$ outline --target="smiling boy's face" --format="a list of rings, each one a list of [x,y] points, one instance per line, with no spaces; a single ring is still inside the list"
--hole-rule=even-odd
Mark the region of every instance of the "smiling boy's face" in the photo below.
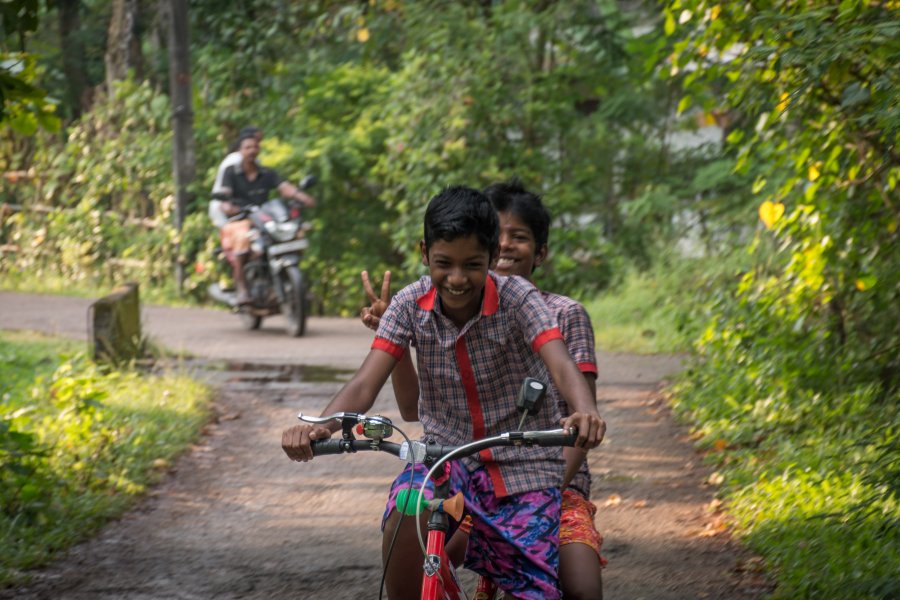
[[[506,276],[518,275],[530,280],[534,268],[540,265],[546,257],[547,251],[546,245],[536,251],[536,242],[532,229],[521,219],[511,211],[498,212],[500,228],[500,244],[499,257],[494,270],[499,274]]]
[[[440,297],[442,312],[456,324],[461,327],[481,310],[482,294],[491,260],[491,253],[480,243],[474,234],[449,241],[436,240],[426,252],[422,242],[423,263],[429,267],[432,283]]]

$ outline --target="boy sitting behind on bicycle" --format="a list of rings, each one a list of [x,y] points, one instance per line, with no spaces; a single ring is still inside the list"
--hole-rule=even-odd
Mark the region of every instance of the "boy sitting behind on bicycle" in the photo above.
[[[569,416],[562,420],[558,405],[549,401],[532,420],[533,428],[578,427],[577,446],[588,449],[598,446],[605,432],[605,424],[598,414],[593,395],[567,351],[553,314],[534,287],[523,279],[497,276],[487,271],[498,251],[498,218],[488,199],[479,191],[457,185],[433,197],[426,211],[421,251],[430,275],[398,292],[384,313],[372,349],[358,371],[322,412],[366,412],[409,345],[416,346],[421,389],[418,412],[426,437],[442,444],[456,445],[516,428],[519,421],[514,399],[524,377],[535,370],[535,360],[542,360],[568,407]],[[465,566],[486,576],[513,598],[560,598],[558,582],[558,543],[564,461],[558,448],[504,448],[483,452],[478,459],[464,459],[451,464],[451,487],[463,493],[473,521]],[[390,598],[416,597],[420,588],[422,556],[417,543],[414,523],[403,520],[386,578]],[[313,458],[309,440],[328,438],[339,426],[297,425],[283,432],[282,446],[291,459],[305,461]],[[386,548],[401,517],[389,501],[382,542]],[[410,479],[405,471],[393,483],[391,496]],[[419,479],[424,475],[422,465],[416,465]]]
[[[578,449],[565,448],[567,468],[564,484],[560,531],[560,582],[565,600],[602,600],[602,567],[606,561],[601,556],[602,537],[594,524],[595,506],[590,500],[590,475],[584,453]],[[498,212],[500,226],[499,255],[493,271],[504,276],[518,276],[531,280],[533,272],[547,258],[550,216],[539,196],[530,192],[517,180],[491,185],[483,191]],[[591,389],[595,391],[597,371],[593,330],[584,306],[570,298],[544,291],[542,295],[549,308],[555,312],[560,329],[569,352]],[[419,384],[411,362],[406,356],[395,368],[392,381],[402,416],[408,420],[415,420]],[[363,285],[373,305],[362,310],[363,323],[376,329],[380,317],[389,303],[390,273],[385,273],[380,297],[375,295],[367,274],[363,271]],[[455,557],[465,540],[462,529],[448,545],[448,551]],[[559,402],[562,415],[569,414],[566,402]]]

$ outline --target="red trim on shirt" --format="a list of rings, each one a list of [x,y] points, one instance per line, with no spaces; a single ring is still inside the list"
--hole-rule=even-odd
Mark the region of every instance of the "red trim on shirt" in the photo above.
[[[496,285],[492,276],[488,275],[485,282],[484,295],[482,310],[482,315],[487,316],[495,314],[499,309],[499,296]]]
[[[436,289],[432,286],[426,293],[419,297],[416,301],[420,308],[424,310],[429,311],[433,310],[435,302],[436,294]]]
[[[455,352],[466,395],[467,403],[472,420],[473,428],[473,439],[478,440],[484,438],[486,433],[484,417],[478,395],[477,384],[468,353],[465,338],[459,338],[456,343]],[[479,452],[493,484],[495,494],[499,497],[508,495],[499,467],[494,461],[489,449]]]
[[[597,375],[598,371],[596,364],[591,362],[581,362],[576,365],[581,372],[586,373]]]
[[[498,464],[494,460],[490,449],[485,449],[480,455],[493,485],[495,494],[498,498],[508,496],[509,494],[507,489]]]
[[[465,338],[458,338],[455,347],[455,352],[461,377],[463,383],[467,401],[467,405],[472,418],[473,428],[473,439],[478,440],[485,437],[485,433],[484,416],[482,412],[478,395],[477,385],[465,342]]]
[[[390,341],[384,338],[376,337],[370,348],[384,351],[399,361],[401,360],[405,352],[405,348]]]
[[[481,314],[487,316],[495,314],[499,309],[499,296],[496,285],[490,274],[486,279]],[[437,294],[436,288],[432,286],[429,291],[419,297],[416,301],[419,307],[427,311],[433,311],[436,300]]]
[[[532,343],[532,349],[536,354],[540,349],[540,348],[548,342],[557,339],[563,340],[563,337],[558,327],[554,327],[543,332],[536,337]]]

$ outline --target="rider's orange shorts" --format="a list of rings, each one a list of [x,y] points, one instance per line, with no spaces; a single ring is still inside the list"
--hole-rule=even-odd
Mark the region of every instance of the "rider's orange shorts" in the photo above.
[[[582,543],[594,549],[601,564],[605,566],[607,561],[601,554],[603,538],[594,524],[594,519],[597,509],[595,505],[579,493],[571,489],[567,489],[563,492],[560,531],[560,546],[575,543]]]
[[[251,227],[251,221],[245,218],[244,220],[230,221],[223,226],[220,231],[221,244],[222,250],[226,253],[240,254],[248,251],[250,247],[250,239],[249,234]]]
[[[579,493],[570,489],[563,491],[560,530],[560,546],[575,543],[582,543],[594,549],[602,566],[606,565],[608,561],[601,554],[603,538],[594,524],[594,518],[597,510],[596,506]],[[459,527],[460,531],[468,534],[472,526],[471,517],[467,515]]]

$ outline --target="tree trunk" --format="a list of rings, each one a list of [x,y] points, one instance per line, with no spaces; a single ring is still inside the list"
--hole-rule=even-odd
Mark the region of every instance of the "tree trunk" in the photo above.
[[[140,78],[142,69],[140,47],[140,40],[137,34],[137,26],[139,11],[138,0],[113,0],[105,57],[106,73],[106,85],[108,94],[113,95],[113,83],[125,79],[128,75],[129,69],[134,69],[136,78]]]
[[[170,57],[170,90],[173,108],[173,164],[176,204],[174,217],[176,230],[181,230],[189,197],[188,186],[193,181],[196,170],[196,159],[194,147],[189,36],[189,24],[187,0],[171,0],[170,31],[169,49]],[[176,280],[181,293],[184,277],[184,267],[179,258],[175,264]]]
[[[59,14],[59,29],[62,54],[63,70],[66,80],[68,100],[67,104],[71,107],[71,116],[74,120],[90,108],[88,99],[90,95],[87,89],[87,80],[84,61],[85,54],[84,45],[80,36],[81,26],[80,16],[81,6],[81,0],[58,0]]]

